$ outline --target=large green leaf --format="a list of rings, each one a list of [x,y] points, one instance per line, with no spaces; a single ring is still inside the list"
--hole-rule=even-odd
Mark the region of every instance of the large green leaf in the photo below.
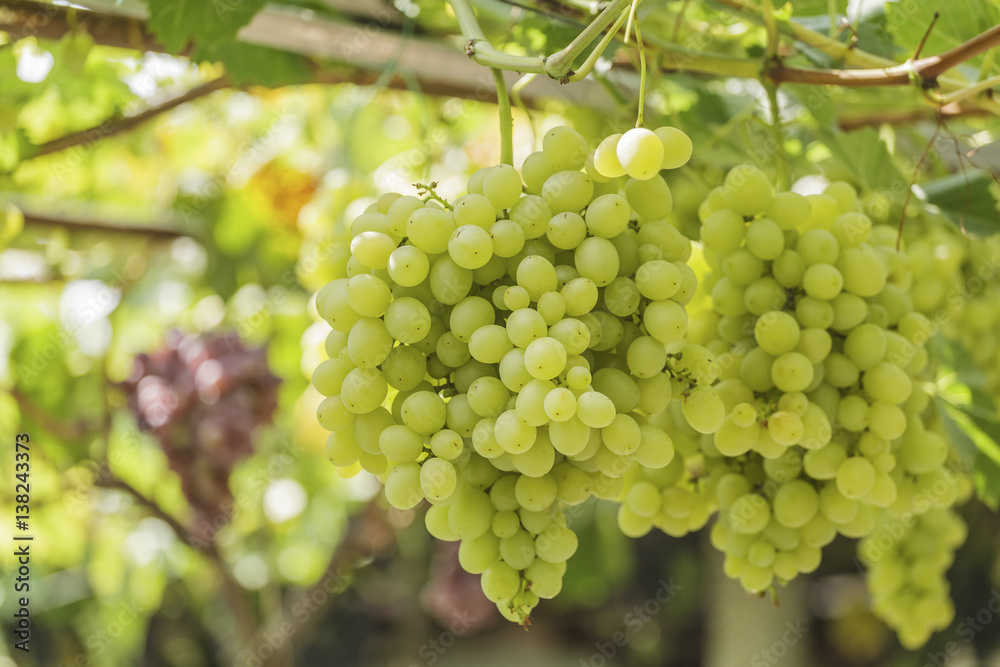
[[[938,18],[927,38],[921,57],[937,55],[995,26],[1000,20],[1000,10],[989,0],[903,0],[899,2],[889,2],[886,7],[889,29],[899,45],[915,49],[938,14]],[[981,57],[969,61],[977,64]]]
[[[569,43],[579,34],[580,28],[576,27],[571,24],[559,23],[553,21],[544,15],[529,14],[511,25],[508,35],[509,40],[521,46],[525,54],[550,53],[557,51]]]
[[[907,183],[895,164],[887,146],[881,139],[877,131],[869,127],[848,133],[836,132],[823,132],[826,144],[837,164],[837,173],[845,172],[851,175],[854,185],[862,189],[890,188],[901,183]]]
[[[823,130],[832,132],[836,128],[837,114],[837,102],[833,99],[830,89],[826,87],[805,85],[806,84],[787,84],[782,87],[782,91],[795,97],[800,104],[808,109],[812,117]]]
[[[300,83],[308,79],[309,71],[303,57],[284,51],[241,43],[236,38],[237,33],[266,4],[266,0],[147,0],[150,12],[149,25],[163,44],[172,51],[181,51],[191,43],[194,47],[191,57],[197,61],[216,61],[224,64],[230,77],[236,85],[252,83],[273,86]]]
[[[1000,428],[994,428],[997,432],[991,433],[981,427],[981,422],[971,417],[958,406],[939,398],[937,401],[946,431],[960,451],[972,451],[971,461],[973,466],[972,475],[978,498],[994,511],[1000,510],[1000,445],[997,440],[1000,435]],[[998,427],[994,421],[993,426]]]
[[[893,42],[892,36],[887,29],[887,20],[883,11],[871,11],[864,14],[859,18],[853,11],[849,18],[841,13],[835,16],[840,31],[841,22],[846,19],[850,21],[850,29],[844,29],[839,36],[839,41],[846,44],[850,38],[857,38],[857,48],[869,53],[888,58],[897,58],[903,49]],[[791,18],[794,22],[821,34],[830,35],[830,20],[828,14],[806,15],[796,10]],[[800,45],[800,50],[816,64],[825,67],[832,66],[837,62],[817,49]]]
[[[978,234],[987,235],[1000,231],[1000,211],[990,187],[992,179],[988,173],[980,170],[969,170],[964,174],[960,173],[919,184],[928,202],[937,206],[952,221],[957,225],[963,225],[967,231]]]
[[[237,85],[252,83],[267,86],[276,86],[303,83],[309,79],[310,73],[305,57],[284,51],[232,41],[210,44],[200,43],[193,56],[197,60],[208,60],[221,62],[225,65],[230,79]]]
[[[958,343],[936,336],[934,340],[934,352],[943,369],[954,371],[939,380],[935,401],[945,430],[964,461],[972,466],[972,475],[978,498],[994,510],[1000,508],[1000,417],[998,417],[997,404],[983,389],[985,375],[975,365],[967,351]]]
[[[150,15],[147,23],[165,47],[174,52],[180,51],[193,41],[200,45],[215,45],[234,40],[238,30],[249,22],[254,15],[266,4],[266,0],[147,0]]]

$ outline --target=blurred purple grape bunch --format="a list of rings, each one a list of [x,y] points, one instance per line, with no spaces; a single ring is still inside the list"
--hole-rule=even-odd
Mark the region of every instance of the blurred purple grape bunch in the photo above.
[[[253,454],[253,434],[258,427],[270,423],[277,404],[277,387],[280,381],[268,368],[265,348],[248,348],[233,334],[215,334],[187,335],[173,330],[168,334],[165,346],[151,353],[137,355],[131,377],[122,384],[127,395],[128,405],[142,430],[154,434],[168,458],[170,468],[180,476],[183,492],[196,514],[194,525],[206,531],[232,507],[229,477],[236,463]]]

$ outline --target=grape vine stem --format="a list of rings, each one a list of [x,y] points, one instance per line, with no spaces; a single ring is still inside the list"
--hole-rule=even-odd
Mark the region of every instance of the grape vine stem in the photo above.
[[[154,106],[134,115],[118,119],[105,120],[100,125],[54,139],[38,146],[22,159],[29,159],[60,151],[73,146],[90,144],[102,139],[134,129],[140,125],[181,105],[232,85],[226,77],[220,77],[197,86],[158,105]]]
[[[183,231],[176,229],[132,223],[133,224],[107,222],[98,220],[74,218],[56,213],[23,210],[25,226],[52,227],[62,228],[68,231],[86,233],[88,232],[115,235],[141,236],[156,240],[163,240],[168,241],[191,235]]]
[[[646,66],[646,55],[639,22],[637,19],[634,26],[636,39],[638,48],[640,71],[640,80],[638,100],[638,109],[637,114],[636,127],[643,127],[643,122],[644,102],[646,94],[646,81],[647,77]]]
[[[768,96],[771,120],[771,128],[775,143],[775,160],[777,187],[779,191],[787,190],[790,183],[790,170],[785,146],[783,128],[780,115],[780,109],[778,97],[778,88],[777,84],[765,81],[764,86]]]
[[[844,87],[862,87],[912,85],[911,74],[915,73],[924,79],[927,84],[940,85],[941,89],[950,92],[966,88],[968,82],[941,75],[948,70],[975,56],[1000,44],[1000,26],[996,26],[942,54],[914,60],[902,65],[892,60],[872,54],[813,30],[793,21],[781,21],[777,30],[793,40],[814,48],[835,59],[839,60],[857,69],[821,70],[783,66],[779,71],[772,71],[769,75],[778,77],[781,81],[798,83],[836,85]],[[751,20],[762,22],[759,12],[761,6],[752,0],[714,0],[720,4],[737,10]],[[1000,103],[983,96],[975,102],[995,114],[1000,114]]]
[[[775,17],[773,4],[771,0],[761,0],[762,15],[767,35],[767,57],[769,61],[777,61],[780,42],[780,38]]]
[[[888,59],[871,54],[790,21],[779,21],[779,32],[860,69],[820,69],[800,68],[783,65],[772,69],[770,74],[776,81],[858,87],[910,85],[908,68]],[[580,54],[599,33],[614,21],[619,12],[630,4],[630,0],[613,0],[581,34],[588,36],[577,40],[560,52],[548,57],[518,56],[504,53],[492,47],[479,29],[470,48],[472,57],[482,64],[510,71],[531,72],[552,75],[547,63],[554,57],[557,63]],[[29,0],[0,0],[0,30],[10,33],[13,38],[32,36],[57,40],[69,30],[67,11],[61,7]],[[168,52],[147,29],[145,22],[127,17],[87,12],[84,24],[96,43],[159,52]],[[912,63],[918,74],[930,82],[947,70],[995,46],[1000,44],[1000,25],[995,27],[942,54],[919,59]],[[741,65],[753,65],[747,61],[693,53],[675,44],[664,44],[682,53],[664,60],[668,67],[701,73],[756,78],[755,74],[747,72]],[[452,5],[467,37],[466,28],[479,27],[467,0],[453,0]],[[752,14],[750,18],[760,21],[760,5],[752,0],[714,0],[720,4]],[[939,82],[943,90],[950,92],[965,87],[966,83],[956,79],[942,77]],[[340,74],[318,72],[315,77],[321,82],[343,82],[351,79]],[[980,98],[981,102],[1000,114],[1000,103]],[[184,56],[186,49],[177,53]]]
[[[502,70],[493,67],[492,72],[495,81],[501,140],[501,163],[513,166],[513,122],[510,98]]]
[[[598,60],[628,18],[628,14],[623,12],[598,44],[584,62],[573,74],[569,76],[569,81],[578,81],[583,79],[592,71]]]
[[[545,70],[548,75],[555,79],[562,80],[570,76],[573,62],[607,28],[619,20],[624,8],[632,4],[632,0],[614,0],[566,47],[546,58]],[[595,51],[603,51],[604,46],[599,45]]]
[[[487,39],[478,22],[474,10],[468,0],[449,0],[462,33],[466,40],[466,54],[478,63],[493,68],[526,73],[541,73],[559,81],[568,82],[573,73],[572,66],[576,58],[580,55],[610,26],[614,23],[625,8],[631,5],[632,0],[614,0],[564,48],[548,56],[523,56],[507,54],[493,47]]]
[[[780,192],[788,189],[790,182],[790,167],[786,151],[778,95],[778,83],[765,78],[761,81],[767,93],[769,103],[771,120],[771,128],[775,143],[774,147],[777,187]],[[780,38],[775,17],[772,0],[762,0],[762,12],[768,39],[767,50],[767,63],[780,63],[779,49],[780,45]]]
[[[852,130],[868,126],[878,126],[884,124],[896,125],[935,120],[938,113],[946,119],[958,117],[990,115],[990,111],[977,107],[951,103],[943,106],[938,110],[926,107],[897,111],[886,111],[879,113],[867,115],[847,116],[838,118],[838,127],[843,130]]]
[[[768,73],[775,81],[857,87],[913,85],[910,76],[913,65],[928,86],[937,86],[946,94],[962,91],[969,86],[968,82],[941,74],[952,67],[1000,43],[1000,25],[945,53],[911,62],[909,66],[872,54],[791,21],[777,21],[777,27],[782,36],[814,48],[851,67],[847,69],[817,69],[799,68],[782,64],[772,67]],[[66,8],[30,0],[0,0],[0,30],[8,32],[13,39],[30,36],[58,40],[71,29]],[[660,64],[663,71],[678,71],[741,78],[760,78],[759,64],[752,61],[690,50],[647,34],[647,46],[661,50]],[[168,52],[150,31],[144,20],[107,13],[77,11],[78,21],[92,36],[97,44],[157,52]],[[482,35],[466,47],[476,62],[506,70],[551,75],[551,58],[519,56],[503,53],[491,47]],[[327,67],[313,65],[313,80],[319,83],[353,83],[369,86],[378,76],[359,68]],[[435,80],[423,85],[424,93],[482,99],[482,89],[464,84],[448,85]],[[754,21],[761,22],[760,3],[752,0],[715,0]],[[629,5],[628,0],[616,0],[608,5],[586,33],[596,38],[598,24],[614,20],[614,12]],[[982,93],[969,103],[1000,116],[1000,102]],[[575,41],[555,63],[559,65],[586,48],[586,38]],[[54,151],[89,142],[85,136],[72,135],[76,141],[62,138],[48,149]],[[581,11],[588,11],[592,5],[584,2],[567,3]],[[406,88],[398,75],[388,85],[393,88]],[[322,30],[323,19],[312,19],[316,29]],[[455,0],[456,5],[468,7],[468,0]],[[173,53],[184,56],[190,49],[186,47]],[[287,51],[298,52],[295,44],[288,44]],[[464,18],[476,21],[470,9]],[[968,98],[973,93],[963,92],[959,97]],[[575,73],[567,75],[575,81]]]

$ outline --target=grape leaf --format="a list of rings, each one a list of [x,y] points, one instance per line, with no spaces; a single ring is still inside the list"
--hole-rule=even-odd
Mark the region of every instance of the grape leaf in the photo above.
[[[299,55],[274,49],[233,41],[211,44],[207,43],[199,44],[192,57],[196,60],[222,61],[233,84],[239,85],[251,83],[267,86],[286,85],[305,82],[311,77],[306,58]]]
[[[266,4],[266,0],[214,0],[203,2],[192,0],[147,0],[149,7],[149,25],[163,44],[172,51],[181,51],[193,42],[195,48],[191,56],[195,61],[216,61],[224,64],[230,77],[236,85],[251,83],[272,86],[299,83],[308,80],[309,70],[304,57],[284,51],[241,43],[236,38],[238,30],[250,22],[254,15]]]
[[[925,195],[926,201],[937,206],[946,217],[957,225],[963,225],[967,231],[985,236],[1000,231],[1000,212],[998,204],[989,187],[992,182],[990,175],[984,171],[967,169],[966,174],[958,173],[923,183],[919,186]]]
[[[851,30],[846,30],[836,39],[845,45],[852,36],[857,38],[857,48],[869,53],[888,58],[897,58],[904,49],[893,42],[893,38],[887,27],[887,18],[881,10],[864,13],[860,18],[852,12],[849,18],[841,14],[836,15],[837,21],[850,20]],[[829,35],[830,31],[829,15],[804,16],[796,13],[792,19],[795,23],[821,34]],[[838,66],[838,61],[817,49],[800,44],[797,48],[817,65],[825,67]]]
[[[1000,20],[1000,12],[995,5],[987,0],[962,0],[958,2],[951,0],[904,0],[887,3],[886,8],[889,30],[898,44],[913,48],[921,41],[937,13],[938,18],[928,36],[920,56],[925,57],[939,54],[995,26]],[[968,61],[972,63],[981,62],[981,56]]]
[[[573,40],[579,33],[579,28],[563,23],[557,23],[543,15],[530,14],[512,25],[507,36],[510,41],[520,45],[526,54],[547,53],[557,51]]]
[[[809,110],[812,116],[819,125],[826,130],[831,131],[835,129],[837,118],[837,104],[832,97],[828,88],[821,86],[812,86],[801,84],[786,84],[781,90],[794,96],[803,107]]]
[[[908,184],[896,166],[886,144],[882,141],[875,129],[868,127],[846,133],[825,131],[820,133],[838,166],[852,176],[853,184],[862,189],[891,188],[895,185]]]
[[[978,498],[995,512],[1000,508],[1000,444],[996,441],[1000,434],[1000,425],[992,421],[993,434],[982,428],[982,422],[971,417],[960,408],[941,398],[937,398],[944,427],[950,438],[960,449],[967,451],[971,448],[975,453],[972,459],[973,468],[972,475]]]
[[[972,476],[978,497],[994,511],[1000,508],[1000,418],[997,404],[984,389],[986,378],[984,373],[976,366],[967,350],[958,343],[946,339],[939,335],[934,337],[934,352],[945,371],[955,371],[942,375],[935,401],[945,429],[964,461],[972,465]]]
[[[968,153],[969,161],[978,168],[1000,175],[1000,140],[996,140],[978,147]]]
[[[147,0],[149,15],[148,25],[167,49],[176,52],[182,51],[192,40],[201,45],[218,45],[235,40],[237,31],[249,22],[254,15],[266,4],[266,0]]]

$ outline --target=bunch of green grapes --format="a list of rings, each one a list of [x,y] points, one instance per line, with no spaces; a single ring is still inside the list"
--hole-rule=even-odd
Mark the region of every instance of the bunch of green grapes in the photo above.
[[[960,310],[955,333],[970,354],[975,367],[983,369],[986,376],[985,388],[991,395],[996,403],[1000,406],[1000,234],[983,239],[976,239],[970,243],[967,260],[963,267],[963,278],[962,289],[957,293],[967,299]]]
[[[936,321],[941,321],[949,330],[949,335],[955,332],[952,327],[958,308],[962,305],[954,300],[954,295],[962,293],[963,269],[967,259],[970,242],[962,237],[959,231],[928,220],[916,220],[910,215],[906,230],[907,251],[914,274],[912,297],[915,309]],[[911,231],[911,227],[919,227],[919,231]]]
[[[576,131],[560,126],[545,134],[542,150],[527,157],[521,173],[506,164],[480,170],[469,179],[467,194],[452,202],[386,194],[354,221],[346,274],[317,293],[317,309],[333,328],[326,345],[330,358],[315,370],[314,385],[326,398],[317,410],[320,423],[329,430],[328,456],[347,473],[363,469],[384,479],[386,499],[403,510],[427,500],[426,529],[440,540],[460,540],[459,559],[465,570],[480,575],[483,591],[509,620],[524,622],[540,599],[558,594],[566,562],[578,545],[562,509],[595,496],[612,500],[622,491],[624,474],[634,465],[656,470],[669,465],[675,454],[670,435],[648,419],[681,395],[692,404],[684,412],[695,427],[709,433],[723,407],[702,368],[711,360],[707,349],[682,342],[688,323],[685,305],[694,295],[698,280],[688,264],[691,242],[664,220],[671,206],[669,189],[656,172],[686,163],[691,151],[675,130],[617,153],[632,175],[626,183],[595,168],[603,159]]]
[[[985,373],[987,391],[1000,402],[1000,324],[1000,281],[1000,235],[985,237],[965,233],[950,220],[921,207],[918,202],[911,202],[907,209],[904,231],[913,278],[910,294],[915,310],[925,315],[932,324],[928,336],[939,333],[949,340],[959,343],[969,354],[974,365]],[[886,223],[898,224],[901,212],[884,204],[890,197],[877,195],[866,202],[868,209]]]
[[[961,344],[968,353],[972,363],[985,374],[985,390],[1000,404],[1000,273],[1000,234],[984,238],[964,235],[951,222],[928,219],[908,234],[908,249],[917,277],[914,283],[914,306],[931,320],[944,336]]]
[[[913,279],[905,254],[895,249],[895,229],[874,226],[860,211],[857,193],[846,183],[832,183],[823,194],[804,196],[788,192],[775,194],[765,174],[755,167],[741,165],[728,174],[723,185],[711,192],[699,211],[702,238],[711,272],[705,280],[712,308],[696,315],[691,336],[717,356],[720,382],[715,387],[724,405],[725,419],[711,437],[701,437],[702,493],[712,493],[721,518],[712,528],[712,543],[726,553],[725,571],[749,591],[760,592],[819,566],[822,548],[839,533],[856,539],[872,533],[882,513],[899,501],[899,486],[912,483],[910,471],[896,462],[906,434],[918,428],[927,397],[913,382],[926,365],[926,318],[914,311],[907,292]],[[920,439],[921,472],[941,470],[950,452],[944,440]]]
[[[633,465],[625,475],[623,489],[619,495],[618,524],[625,536],[636,538],[646,534],[654,527],[673,537],[680,537],[703,528],[714,514],[717,508],[704,467],[705,459],[701,456],[700,443],[703,434],[693,428],[684,416],[681,402],[674,402],[666,409],[649,417],[650,423],[671,434],[676,454],[669,464],[659,469]],[[718,413],[720,423],[725,414],[720,402]]]
[[[965,541],[967,530],[965,523],[955,512],[946,507],[935,507],[907,521],[897,517],[886,517],[872,534],[858,544],[858,558],[866,566],[866,580],[871,595],[873,612],[896,630],[903,646],[914,650],[925,644],[933,631],[947,628],[954,616],[954,606],[950,598],[950,587],[944,574],[954,560],[954,552]]]
[[[892,473],[897,489],[897,499],[879,514],[875,529],[858,545],[858,560],[866,569],[866,582],[872,597],[874,614],[896,630],[904,646],[915,648],[925,643],[933,631],[943,629],[953,620],[954,609],[948,596],[949,587],[944,574],[952,562],[955,549],[965,540],[965,525],[952,508],[970,499],[973,491],[972,485],[954,449],[950,447],[927,394],[921,391],[918,400],[909,402],[907,408],[908,425],[905,432],[892,448],[895,465]]]
[[[913,398],[906,403],[907,429],[892,449],[898,499],[881,513],[876,529],[858,545],[859,562],[866,567],[866,580],[873,599],[873,612],[896,630],[902,643],[912,649],[924,644],[932,632],[948,626],[954,614],[945,573],[953,558],[954,551],[964,540],[966,527],[952,508],[967,501],[973,493],[972,484],[927,393],[915,387]],[[975,364],[986,372],[987,385],[994,387],[1000,372],[997,354],[995,302],[1000,296],[992,279],[1000,267],[1000,243],[997,238],[985,239],[964,236],[954,225],[913,207],[908,213],[906,255],[912,280],[907,294],[924,318],[910,317],[906,336],[915,341],[941,336],[964,344]],[[933,357],[919,375],[928,387],[943,371]],[[885,243],[889,245],[892,235],[885,231]]]

